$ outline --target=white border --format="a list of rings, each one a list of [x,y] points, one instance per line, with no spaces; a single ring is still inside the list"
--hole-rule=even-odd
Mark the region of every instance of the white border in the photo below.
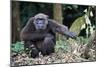
[[[96,1],[94,0],[18,0],[21,1],[33,1],[34,3],[34,1],[38,2],[42,1],[40,2],[46,2],[57,3],[61,3],[74,4],[78,4],[85,5],[83,4],[88,5],[96,5]]]
[[[9,61],[10,57],[10,1],[8,0],[4,1],[6,0],[0,0],[0,67],[3,67],[7,66],[5,67],[9,66],[10,60]]]
[[[8,0],[0,0],[0,67],[9,67],[10,59],[10,1]],[[97,0],[98,1],[97,4],[97,18],[96,18],[97,20],[96,25],[97,25],[96,29],[97,27],[96,33],[97,31],[97,40],[96,38],[97,44],[96,43],[97,47],[97,56],[96,54],[97,58],[97,61],[95,62],[90,62],[78,63],[64,64],[60,64],[46,65],[37,65],[33,67],[48,67],[46,66],[51,67],[99,67],[100,65],[99,66],[100,60],[100,31],[99,29],[100,25],[99,27],[100,21],[99,23],[100,19],[99,21],[100,17],[99,19],[100,15],[99,2],[99,0]],[[36,1],[40,2],[38,1],[45,2],[49,2],[56,3],[54,2],[59,3],[66,3],[77,4],[92,5],[96,5],[96,1],[96,0],[29,0],[32,1]],[[25,1],[27,0],[23,0]],[[28,65],[27,67],[29,67]]]

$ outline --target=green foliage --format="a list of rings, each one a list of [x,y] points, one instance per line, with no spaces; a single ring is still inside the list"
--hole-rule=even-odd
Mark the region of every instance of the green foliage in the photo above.
[[[75,20],[70,28],[70,31],[72,31],[76,33],[78,36],[81,30],[82,25],[86,24],[85,23],[85,19],[83,15],[82,17],[80,17]]]
[[[70,49],[69,44],[68,42],[63,40],[58,40],[60,41],[56,41],[56,44],[55,49],[57,53],[60,49],[61,50],[68,51]]]
[[[87,44],[89,40],[89,38],[85,38],[81,36],[80,36],[76,38],[78,39],[77,40],[78,44]]]
[[[13,44],[11,44],[11,51],[13,52],[17,52],[18,53],[23,51],[24,50],[24,46],[21,42],[17,42]]]
[[[85,38],[81,36],[79,36],[79,38],[78,36],[76,40],[71,39],[70,41],[70,39],[66,40],[60,40],[56,41],[55,51],[58,52],[62,51],[67,52],[69,52],[73,49],[71,48],[76,46],[73,44],[77,43],[77,45],[83,45],[88,43],[89,42],[89,38]],[[72,45],[74,46],[71,46]]]

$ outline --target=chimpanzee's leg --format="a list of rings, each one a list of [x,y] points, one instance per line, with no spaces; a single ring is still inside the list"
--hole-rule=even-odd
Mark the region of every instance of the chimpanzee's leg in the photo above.
[[[41,47],[41,53],[44,55],[48,55],[54,52],[55,43],[54,39],[55,37],[54,36],[49,34],[49,35],[45,37]]]
[[[25,41],[24,46],[26,48],[30,48],[33,43],[32,41]]]
[[[31,57],[34,58],[39,56],[39,52],[38,49],[33,47],[31,51]]]
[[[28,54],[31,50],[31,57],[35,58],[36,57],[39,55],[39,52],[35,45],[35,43],[31,41],[25,41],[25,48],[28,48],[28,52],[27,50]]]

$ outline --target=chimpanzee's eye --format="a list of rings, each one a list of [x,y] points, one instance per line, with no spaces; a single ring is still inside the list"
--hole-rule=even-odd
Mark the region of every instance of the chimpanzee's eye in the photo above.
[[[38,20],[44,20],[46,19],[40,18],[35,19]]]
[[[37,18],[39,19],[36,19],[36,24],[45,24],[45,19],[41,18]]]

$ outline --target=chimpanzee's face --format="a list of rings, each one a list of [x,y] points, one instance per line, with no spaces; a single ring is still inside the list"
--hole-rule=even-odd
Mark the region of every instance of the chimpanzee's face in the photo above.
[[[47,27],[47,23],[46,22],[47,20],[43,18],[36,18],[35,21],[34,25],[35,25],[36,30],[45,30]]]

